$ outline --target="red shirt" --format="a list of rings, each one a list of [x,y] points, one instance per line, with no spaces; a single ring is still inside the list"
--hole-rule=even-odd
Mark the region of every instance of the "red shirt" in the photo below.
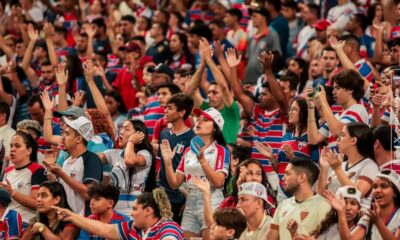
[[[136,98],[136,94],[138,91],[136,87],[140,86],[144,84],[143,79],[143,73],[141,69],[137,69],[135,72],[135,79],[132,73],[127,70],[127,68],[124,68],[120,70],[119,71],[115,80],[112,84],[118,91],[121,96],[126,109],[130,109],[138,106],[138,99]]]

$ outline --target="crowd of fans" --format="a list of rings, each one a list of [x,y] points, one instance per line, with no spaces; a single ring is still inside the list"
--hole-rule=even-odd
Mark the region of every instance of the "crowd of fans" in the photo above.
[[[0,239],[159,239],[168,240],[191,239],[294,239],[299,240],[322,239],[400,239],[400,160],[396,160],[400,117],[400,4],[398,0],[332,0],[328,1],[264,0],[2,0],[0,6]]]

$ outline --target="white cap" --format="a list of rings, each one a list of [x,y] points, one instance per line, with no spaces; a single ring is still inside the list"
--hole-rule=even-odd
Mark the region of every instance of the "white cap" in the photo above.
[[[210,1],[210,5],[215,4],[219,4],[225,8],[227,10],[231,8],[230,2],[227,0],[212,0],[214,1]]]
[[[272,207],[274,207],[274,205],[270,202],[268,201],[268,197],[267,192],[265,186],[260,183],[256,182],[245,182],[239,186],[239,190],[238,195],[249,195],[257,197],[262,199]]]
[[[224,120],[220,112],[216,109],[211,107],[203,111],[203,110],[198,109],[194,109],[193,112],[194,115],[198,116],[202,115],[208,119],[215,122],[219,127],[221,131],[223,130],[224,122]]]
[[[74,120],[71,120],[65,117],[62,118],[65,124],[69,126],[71,128],[77,131],[86,141],[90,141],[94,137],[94,133],[93,126],[91,121],[85,117],[82,117],[82,116]]]
[[[352,186],[343,186],[338,189],[336,193],[336,196],[340,196],[340,195],[344,198],[349,198],[354,199],[358,201],[358,203],[361,203],[361,198],[362,194],[361,193],[356,187]]]
[[[384,178],[388,180],[396,187],[399,192],[400,190],[400,182],[399,175],[396,171],[389,169],[382,169],[378,175],[376,176],[379,177]]]

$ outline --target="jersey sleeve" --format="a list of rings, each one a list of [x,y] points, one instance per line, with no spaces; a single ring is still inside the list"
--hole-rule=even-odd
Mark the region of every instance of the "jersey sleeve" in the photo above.
[[[366,181],[370,184],[372,184],[372,183],[376,177],[379,173],[379,170],[376,164],[372,162],[371,162],[364,167],[363,167],[359,175],[359,179],[361,180],[365,180]]]
[[[8,232],[7,234],[9,239],[20,239],[20,238],[22,234],[22,218],[20,214],[16,211],[12,210],[8,213],[7,220],[8,228]]]
[[[155,124],[154,126],[153,135],[153,140],[157,140],[157,142],[159,142],[161,130],[162,130],[161,124],[162,118],[160,119],[158,119]]]
[[[225,173],[226,178],[227,177],[229,172],[230,158],[230,153],[228,148],[222,146],[218,146],[217,151],[218,151],[217,160],[215,164],[215,171],[217,172],[221,172]]]
[[[32,174],[31,181],[31,188],[32,190],[36,190],[39,189],[40,184],[47,180],[47,178],[44,172],[45,172],[45,169],[43,168],[39,168]]]
[[[97,183],[101,181],[102,177],[102,166],[100,158],[97,155],[93,154],[88,154],[88,153],[81,157],[84,157],[83,161],[84,163],[84,172],[82,182],[85,184],[93,182]]]
[[[177,168],[176,171],[177,172],[181,172],[179,173],[186,174],[184,173],[185,165],[185,159],[188,152],[189,152],[190,148],[186,148],[186,149]]]
[[[145,158],[146,166],[146,167],[151,166],[152,160],[152,156],[149,151],[145,150],[141,150],[137,152],[137,154],[143,156]]]
[[[326,122],[324,123],[323,123],[319,129],[319,133],[326,138],[330,137],[329,136],[329,128]]]
[[[123,222],[122,222],[115,224],[116,229],[119,237],[119,239],[124,240],[128,240],[129,238],[129,232],[130,230],[133,226],[133,221],[131,220]]]

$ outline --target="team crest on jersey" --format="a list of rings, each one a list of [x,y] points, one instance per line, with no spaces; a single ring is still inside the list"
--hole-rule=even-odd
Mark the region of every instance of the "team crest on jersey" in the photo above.
[[[175,152],[179,154],[182,154],[184,150],[184,146],[181,144],[177,144],[175,147]]]
[[[307,142],[298,142],[298,145],[299,149],[303,148],[307,146]]]

